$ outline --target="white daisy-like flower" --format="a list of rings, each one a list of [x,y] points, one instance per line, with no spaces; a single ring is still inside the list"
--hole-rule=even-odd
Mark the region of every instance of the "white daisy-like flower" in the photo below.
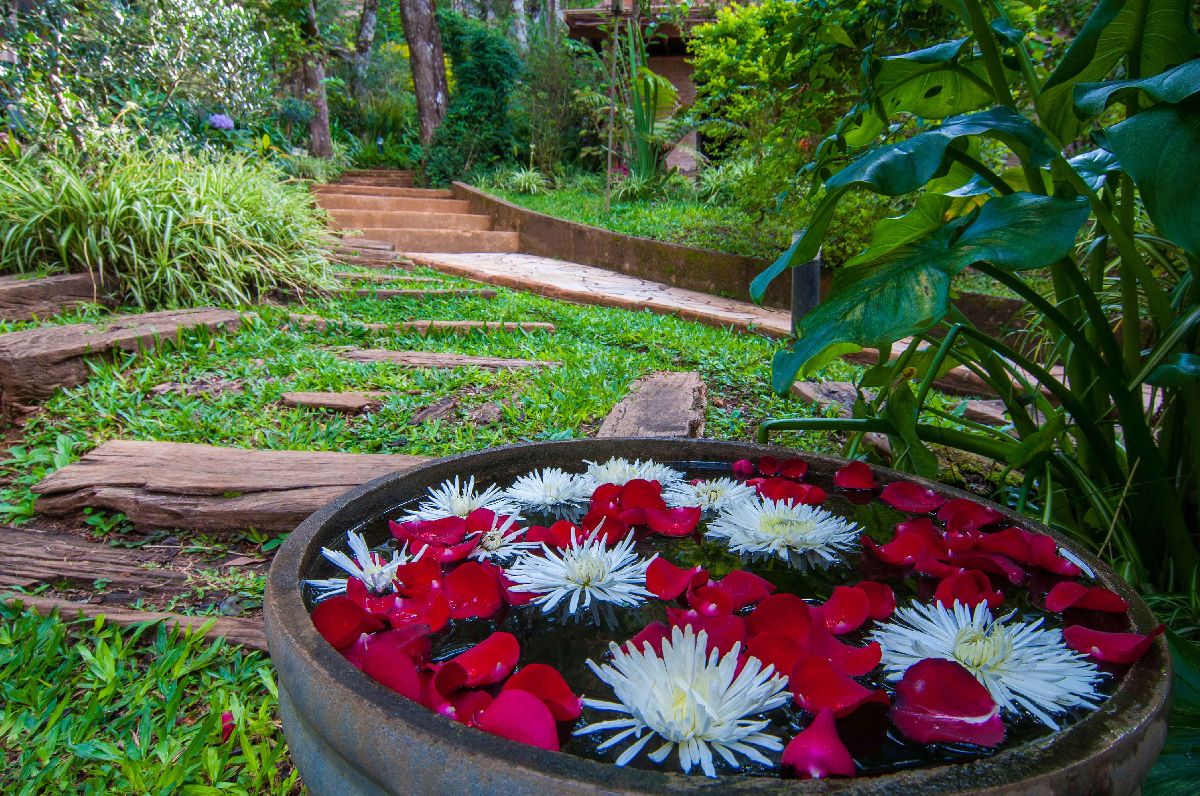
[[[722,657],[718,650],[707,651],[707,633],[695,633],[690,625],[685,628],[673,627],[670,639],[663,642],[659,655],[648,641],[640,651],[631,643],[621,646],[610,644],[612,663],[600,666],[589,660],[588,667],[613,689],[617,702],[583,699],[585,707],[624,714],[628,717],[596,722],[576,731],[576,736],[611,730],[619,731],[596,748],[601,752],[633,737],[634,741],[615,761],[622,767],[635,758],[656,735],[664,742],[648,756],[660,764],[677,748],[681,767],[685,773],[698,764],[706,776],[715,777],[714,751],[731,766],[738,767],[738,754],[764,766],[772,764],[758,749],[777,751],[784,747],[779,737],[762,732],[770,723],[760,715],[789,703],[793,695],[787,690],[787,678],[752,656],[739,668],[740,642]]]
[[[706,535],[723,540],[734,553],[760,558],[778,557],[801,569],[811,566],[826,566],[838,562],[842,555],[857,546],[861,530],[856,524],[818,507],[757,497],[728,504],[709,526]]]
[[[542,544],[540,553],[523,552],[505,572],[513,591],[539,594],[533,601],[545,613],[549,613],[566,600],[563,610],[566,616],[573,616],[584,611],[590,612],[593,621],[599,622],[601,614],[610,622],[614,620],[614,607],[631,608],[639,605],[652,595],[646,588],[646,569],[657,556],[648,559],[640,558],[633,549],[635,541],[633,532],[614,547],[608,547],[603,537],[594,533],[588,538],[574,540],[570,546],[556,551]]]
[[[1057,730],[1059,724],[1051,717],[1077,707],[1094,708],[1100,696],[1094,687],[1103,677],[1095,665],[1066,646],[1061,631],[1041,628],[1042,618],[1030,623],[1010,622],[1016,611],[994,619],[986,603],[981,603],[973,610],[956,600],[952,610],[940,604],[914,604],[897,610],[892,620],[878,628],[872,636],[883,648],[882,662],[888,679],[899,680],[910,666],[926,658],[940,658],[958,662],[985,686],[1001,709],[1011,713],[1023,708],[1048,726]]]
[[[457,476],[451,481],[446,481],[437,487],[428,489],[428,498],[420,502],[416,509],[406,516],[405,520],[435,520],[455,516],[464,518],[477,509],[484,508],[503,515],[519,516],[519,507],[505,496],[499,487],[492,485],[480,492],[476,492],[474,476],[464,483]]]
[[[649,460],[644,462],[640,460],[630,461],[624,458],[614,457],[603,463],[584,461],[588,466],[583,478],[591,490],[602,484],[610,484],[623,485],[634,479],[657,481],[665,488],[684,479],[684,474],[668,466]]]
[[[564,471],[558,468],[545,468],[520,477],[504,492],[505,496],[526,510],[574,520],[579,517],[594,491],[585,478]]]
[[[481,561],[491,561],[503,563],[523,551],[540,547],[540,543],[523,541],[527,528],[516,527],[516,517],[506,516],[501,523],[501,515],[497,515],[492,522],[490,530],[482,534],[475,549],[469,554],[469,558]]]
[[[351,531],[347,535],[347,544],[353,556],[340,551],[322,547],[322,555],[333,564],[364,583],[368,591],[378,595],[393,591],[397,569],[403,565],[420,559],[424,548],[413,555],[409,555],[407,542],[399,551],[393,551],[389,560],[380,554],[372,552],[361,534]],[[306,580],[307,584],[323,596],[345,592],[348,580],[344,578]]]
[[[693,484],[686,481],[677,482],[664,489],[663,498],[668,507],[693,507],[698,506],[706,513],[716,513],[736,503],[753,499],[756,494],[755,490],[743,482],[728,478],[716,478]]]

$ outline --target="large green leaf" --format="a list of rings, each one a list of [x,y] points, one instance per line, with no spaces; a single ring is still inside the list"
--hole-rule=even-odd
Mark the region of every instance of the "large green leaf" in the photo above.
[[[1200,646],[1169,631],[1167,637],[1171,651],[1173,667],[1172,702],[1167,740],[1162,753],[1143,785],[1143,795],[1148,796],[1189,796],[1196,792],[1196,783],[1200,775]]]
[[[868,346],[882,346],[932,327],[948,313],[950,280],[965,267],[983,261],[1011,270],[1045,267],[1068,253],[1089,211],[1083,200],[1065,200],[1022,192],[990,200],[977,214],[946,223],[924,238],[893,249],[875,261],[837,272],[830,295],[801,320],[797,339],[791,348],[777,352],[773,361],[773,387],[781,393],[789,389],[798,371],[812,373],[836,356]]]
[[[1007,108],[999,107],[972,114],[953,117],[939,127],[895,144],[874,148],[826,180],[827,194],[815,210],[809,225],[796,242],[751,282],[750,292],[755,301],[760,301],[770,283],[793,263],[804,263],[815,257],[840,198],[851,188],[864,187],[883,195],[896,196],[913,192],[947,171],[950,164],[947,152],[952,145],[959,145],[974,135],[1002,140],[1026,162],[1039,167],[1047,164],[1056,154],[1041,131],[1017,112]]]
[[[1098,191],[1107,181],[1108,174],[1120,170],[1120,163],[1112,153],[1102,149],[1098,149],[1081,153],[1071,158],[1067,161],[1093,191]]]
[[[1200,58],[1149,78],[1138,80],[1109,81],[1098,83],[1082,83],[1075,86],[1074,101],[1077,108],[1085,113],[1093,115],[1101,113],[1114,99],[1123,98],[1140,91],[1145,92],[1154,100],[1172,103],[1179,103],[1200,91]]]
[[[1200,96],[1176,105],[1162,103],[1145,110],[1106,130],[1101,144],[1116,155],[1122,167],[1135,181],[1148,214],[1163,236],[1195,256],[1200,257],[1200,159]]]
[[[873,63],[872,85],[887,115],[901,111],[928,119],[941,119],[989,106],[994,99],[981,59],[973,58],[969,38],[962,38],[906,54],[883,57]]]
[[[1200,381],[1200,355],[1180,351],[1153,370],[1145,380],[1147,384],[1163,387],[1175,387]]]
[[[1102,0],[1075,37],[1060,63],[1044,85],[1037,101],[1037,110],[1042,121],[1063,143],[1076,139],[1083,126],[1075,113],[1073,92],[1076,84],[1100,81],[1108,77],[1124,57],[1136,59],[1138,76],[1152,77],[1167,69],[1190,61],[1200,50],[1200,41],[1190,19],[1191,0]]]
[[[951,199],[943,195],[935,193],[925,193],[920,197],[912,210],[902,216],[885,218],[876,223],[868,249],[845,263],[843,267],[852,267],[874,261],[895,249],[927,236],[946,221],[946,214],[951,204]]]

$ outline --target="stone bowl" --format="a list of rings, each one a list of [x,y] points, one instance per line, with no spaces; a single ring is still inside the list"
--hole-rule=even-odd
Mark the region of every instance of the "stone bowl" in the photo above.
[[[1164,744],[1171,673],[1168,649],[1162,637],[1125,675],[1118,688],[1096,711],[1060,732],[980,759],[858,779],[805,781],[754,777],[710,779],[702,776],[630,768],[531,747],[458,724],[378,684],[344,660],[314,629],[300,586],[320,556],[321,546],[335,546],[349,529],[379,517],[453,475],[474,475],[485,483],[506,483],[533,469],[549,466],[576,468],[581,461],[621,456],[669,462],[754,460],[761,456],[795,457],[796,449],[702,440],[606,439],[513,445],[439,460],[420,468],[379,478],[334,500],[300,525],[278,552],[270,569],[264,608],[267,639],[277,674],[283,727],[293,759],[309,791],[316,796],[373,796],[377,794],[708,794],[848,793],[928,796],[934,793],[1044,794],[1135,794]],[[1142,599],[1106,566],[1050,529],[989,503],[1024,528],[1051,535],[1091,566],[1101,584],[1127,599],[1136,631],[1148,633],[1157,623]],[[945,486],[876,467],[879,483],[909,479],[954,497],[976,497]],[[835,458],[803,454],[813,472],[828,474],[846,462]]]

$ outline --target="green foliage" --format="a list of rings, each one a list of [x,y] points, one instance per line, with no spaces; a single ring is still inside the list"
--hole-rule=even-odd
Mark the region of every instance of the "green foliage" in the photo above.
[[[319,284],[323,277],[324,261],[319,251],[325,226],[309,192],[301,185],[283,183],[275,170],[234,156],[209,157],[129,148],[85,165],[81,158],[64,156],[28,157],[0,163],[0,270],[10,273],[32,272],[47,266],[91,273],[99,284],[141,307],[193,306],[211,302],[244,304],[273,289]]]
[[[425,166],[430,181],[438,185],[463,177],[473,170],[488,167],[511,156],[513,149],[512,125],[509,116],[509,96],[515,85],[520,65],[515,52],[504,37],[481,23],[451,12],[438,11],[438,21],[444,49],[453,64],[454,86],[446,117],[435,134]]]
[[[526,195],[537,195],[547,193],[552,187],[551,181],[538,169],[530,167],[499,171],[492,174],[485,180],[478,181],[482,186],[496,190],[505,191]]]
[[[553,174],[578,162],[589,137],[589,117],[577,99],[579,92],[600,91],[605,79],[602,66],[587,45],[563,36],[534,35],[531,40],[521,81],[514,97],[516,125],[529,131],[519,139],[529,141],[531,160],[543,173]]]
[[[911,340],[899,359],[873,370],[869,380],[880,396],[851,420],[832,422],[837,428],[888,433],[899,452],[895,464],[922,471],[932,458],[923,446],[933,442],[989,457],[1024,475],[1012,502],[1096,546],[1132,581],[1162,585],[1191,579],[1200,563],[1195,536],[1200,520],[1200,436],[1192,419],[1200,410],[1194,353],[1200,346],[1200,198],[1192,175],[1200,169],[1200,72],[1192,62],[1167,70],[1168,65],[1200,55],[1200,39],[1177,2],[1101,2],[1045,82],[1003,6],[990,19],[978,0],[964,0],[957,8],[971,36],[872,64],[872,105],[851,110],[818,149],[812,173],[824,176],[825,193],[802,237],[753,283],[752,293],[760,296],[773,277],[816,254],[842,197],[862,188],[882,196],[909,196],[910,213],[879,224],[871,244],[836,279],[828,300],[804,320],[793,348],[775,356],[775,389],[786,390],[797,373],[810,373],[839,353]],[[1003,430],[932,422],[921,414],[937,369],[955,361],[968,367],[1003,399],[1013,425]],[[1028,302],[1026,344],[1019,348],[976,329],[950,302],[953,279],[969,265]],[[1102,148],[1067,157],[1063,146],[1089,124]],[[885,138],[864,151],[854,143],[874,130]],[[1004,145],[1007,158],[990,162],[984,146]],[[1019,101],[1037,96],[1038,121]],[[907,383],[914,373],[922,380],[915,395]],[[1129,79],[1100,82],[1120,69]]]
[[[276,719],[277,691],[269,659],[258,653],[246,653],[196,635],[149,624],[125,629],[99,620],[48,617],[0,604],[0,746],[7,762],[0,771],[0,791],[21,796],[50,793],[230,793],[295,794],[301,791],[298,775],[291,767]],[[235,727],[228,742],[222,742],[221,713],[231,711]]]
[[[1197,771],[1197,757],[1200,753],[1200,645],[1168,631],[1167,637],[1171,651],[1173,678],[1169,730],[1164,750],[1143,785],[1143,793],[1147,796],[1185,796],[1195,791],[1195,779]]]

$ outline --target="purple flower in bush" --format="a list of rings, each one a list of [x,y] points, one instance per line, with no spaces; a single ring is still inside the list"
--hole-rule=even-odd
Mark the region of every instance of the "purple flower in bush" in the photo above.
[[[234,121],[230,116],[223,114],[211,114],[207,121],[212,128],[220,130],[232,130],[234,127]]]

